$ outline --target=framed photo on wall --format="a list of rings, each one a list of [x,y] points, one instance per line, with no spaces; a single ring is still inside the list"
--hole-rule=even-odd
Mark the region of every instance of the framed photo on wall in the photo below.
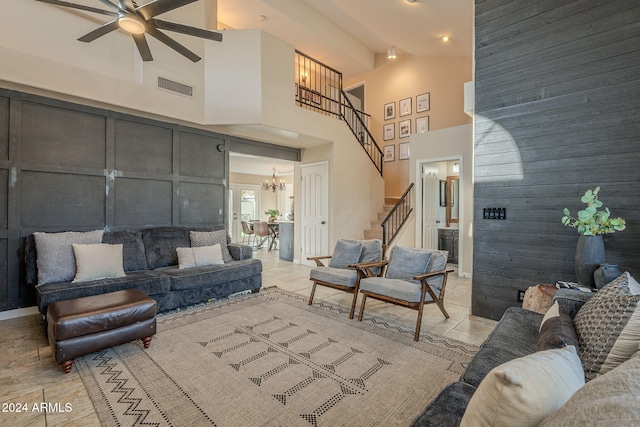
[[[399,115],[400,117],[404,116],[409,115],[412,113],[412,98],[406,98],[399,101],[399,111],[400,109]]]
[[[405,160],[410,158],[410,145],[409,141],[404,143],[400,143],[399,146],[399,160]]]
[[[388,123],[390,124],[385,124],[383,127],[383,139],[384,141],[391,140],[395,139],[395,123]]]
[[[384,120],[388,120],[393,119],[396,117],[395,108],[395,101],[391,102],[384,105]]]
[[[398,125],[399,131],[399,138],[409,137],[411,133],[411,120],[409,119],[405,119],[407,120],[400,121]]]
[[[395,145],[388,145],[383,147],[384,159],[383,157],[384,162],[391,162],[395,160]]]
[[[425,117],[416,118],[416,133],[424,133],[428,131],[429,129],[429,116],[425,116]]]
[[[430,93],[428,92],[423,94],[416,96],[416,112],[419,113],[424,112],[430,110]]]

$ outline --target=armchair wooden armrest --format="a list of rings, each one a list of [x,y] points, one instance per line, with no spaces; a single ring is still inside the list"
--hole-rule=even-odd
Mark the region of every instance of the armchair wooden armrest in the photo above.
[[[438,276],[451,273],[455,270],[451,269],[449,270],[440,270],[427,273],[416,276],[413,277],[414,280],[420,280]]]
[[[329,259],[333,256],[329,255],[324,255],[326,256],[322,256],[308,257],[307,260],[315,261],[317,265],[317,267],[322,267],[326,265],[320,260],[326,259]]]
[[[371,269],[373,268],[386,266],[390,262],[387,260],[377,261],[364,263],[354,264],[349,264],[348,267],[356,269],[361,277],[372,277],[376,276]],[[382,272],[382,269],[379,271]]]

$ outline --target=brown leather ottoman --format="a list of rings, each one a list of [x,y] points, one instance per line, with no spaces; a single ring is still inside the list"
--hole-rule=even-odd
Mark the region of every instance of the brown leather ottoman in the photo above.
[[[129,289],[120,291],[92,296],[54,302],[47,307],[47,333],[55,362],[60,364],[65,373],[70,372],[74,359],[106,348],[126,343],[141,338],[145,348],[149,347],[151,341],[156,332],[156,302],[138,289]]]

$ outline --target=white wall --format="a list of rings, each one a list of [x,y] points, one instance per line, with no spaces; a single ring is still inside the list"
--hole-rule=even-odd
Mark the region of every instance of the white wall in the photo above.
[[[459,273],[466,276],[470,277],[473,269],[473,163],[473,125],[464,125],[418,134],[410,135],[410,180],[416,183],[416,190],[414,194],[421,194],[421,181],[417,178],[422,164],[460,158],[460,175],[461,179],[459,236],[462,244],[459,256]],[[416,218],[414,226],[421,223],[421,207],[416,205],[414,197],[414,206],[416,206]],[[418,237],[420,233],[416,229],[414,242],[419,245]]]

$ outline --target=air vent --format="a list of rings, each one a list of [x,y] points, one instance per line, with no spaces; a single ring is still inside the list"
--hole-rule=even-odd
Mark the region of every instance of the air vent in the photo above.
[[[162,77],[158,77],[157,87],[160,89],[175,93],[193,98],[194,94],[194,88],[191,86],[168,79]]]

